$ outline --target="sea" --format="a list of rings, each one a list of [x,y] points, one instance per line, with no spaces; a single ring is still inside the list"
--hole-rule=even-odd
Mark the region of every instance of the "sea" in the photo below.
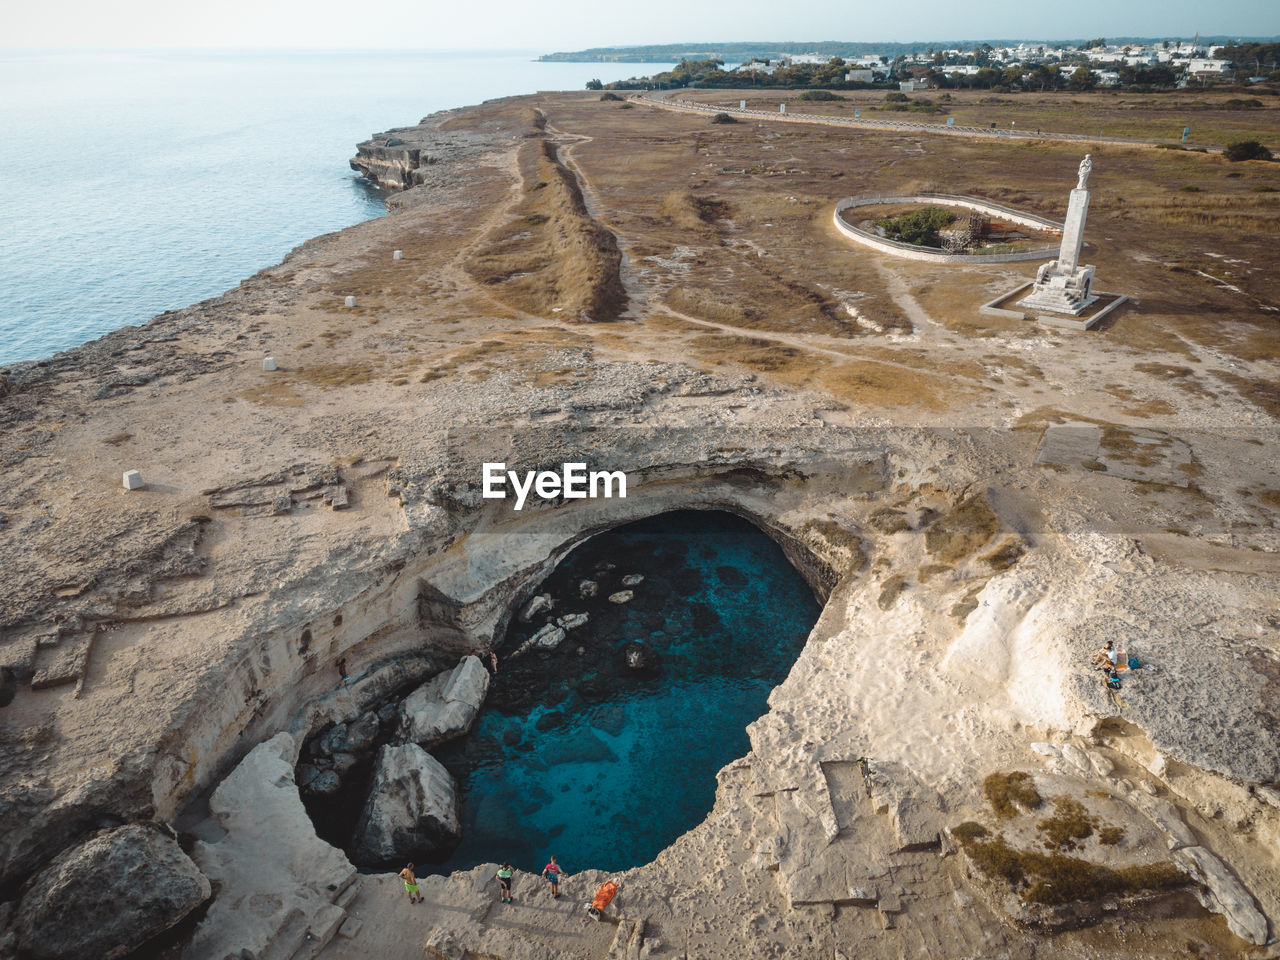
[[[348,168],[357,143],[392,127],[411,125],[431,112],[539,90],[582,90],[592,78],[604,82],[667,70],[673,65],[537,62],[537,51],[411,52],[402,51],[0,50],[0,369],[19,361],[43,359],[117,329],[222,293],[307,239],[385,214],[384,196]]]

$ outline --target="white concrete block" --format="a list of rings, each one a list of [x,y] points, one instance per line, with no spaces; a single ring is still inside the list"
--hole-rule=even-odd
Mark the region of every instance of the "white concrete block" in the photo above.
[[[277,370],[277,364],[274,357],[265,357],[262,363],[262,367],[264,371],[271,372]]]
[[[355,307],[357,304],[357,300],[355,296],[346,296],[345,301],[345,307]]]
[[[130,470],[123,473],[123,485],[126,490],[133,490],[141,488],[145,485],[143,480],[139,471],[135,470]]]
[[[404,259],[404,254],[402,250],[397,249],[393,251],[393,259],[398,261]]]

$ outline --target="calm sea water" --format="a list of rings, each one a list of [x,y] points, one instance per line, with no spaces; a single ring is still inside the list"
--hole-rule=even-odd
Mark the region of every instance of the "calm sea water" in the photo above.
[[[274,264],[302,240],[384,214],[383,198],[354,175],[347,163],[358,142],[389,127],[409,125],[433,111],[541,89],[581,89],[592,77],[608,81],[668,67],[533,62],[534,53],[348,53],[170,51],[160,52],[0,52],[0,364],[46,357],[127,324],[219,294],[263,267]]]
[[[513,623],[487,702],[469,736],[433,751],[459,780],[464,838],[452,858],[433,869],[445,872],[505,860],[536,873],[553,853],[570,873],[586,868],[618,870],[646,863],[708,815],[714,803],[717,770],[751,749],[745,727],[765,712],[770,691],[787,676],[820,612],[811,590],[777,545],[747,521],[723,512],[675,512],[654,517],[599,535],[576,549],[539,589],[555,598],[554,616],[586,611],[590,618],[552,652],[510,656],[543,622]],[[661,658],[653,675],[638,675],[625,667],[624,650],[638,641]],[[643,575],[629,604],[608,602],[628,574]],[[585,579],[599,584],[595,598],[583,599],[578,585]],[[592,890],[570,889],[571,897],[589,897]]]

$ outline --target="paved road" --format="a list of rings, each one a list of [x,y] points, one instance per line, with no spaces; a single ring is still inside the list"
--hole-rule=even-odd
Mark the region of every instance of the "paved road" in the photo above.
[[[806,123],[869,129],[883,129],[941,135],[979,137],[994,139],[1051,140],[1145,146],[1153,147],[1170,141],[1145,140],[1044,132],[1036,133],[1024,130],[929,123],[918,121],[837,117],[828,115],[747,110],[705,104],[676,98],[681,91],[650,91],[630,96],[632,101],[673,111],[706,114],[724,113],[737,117],[779,122]],[[1206,148],[1211,152],[1220,152],[1219,148]]]

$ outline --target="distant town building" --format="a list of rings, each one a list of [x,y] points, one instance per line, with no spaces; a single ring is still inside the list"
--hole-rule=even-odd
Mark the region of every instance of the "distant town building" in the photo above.
[[[1193,58],[1188,61],[1188,72],[1195,77],[1210,78],[1223,76],[1230,71],[1230,61],[1205,58]]]
[[[859,68],[845,71],[845,82],[874,82],[874,75],[873,70],[869,68]]]

